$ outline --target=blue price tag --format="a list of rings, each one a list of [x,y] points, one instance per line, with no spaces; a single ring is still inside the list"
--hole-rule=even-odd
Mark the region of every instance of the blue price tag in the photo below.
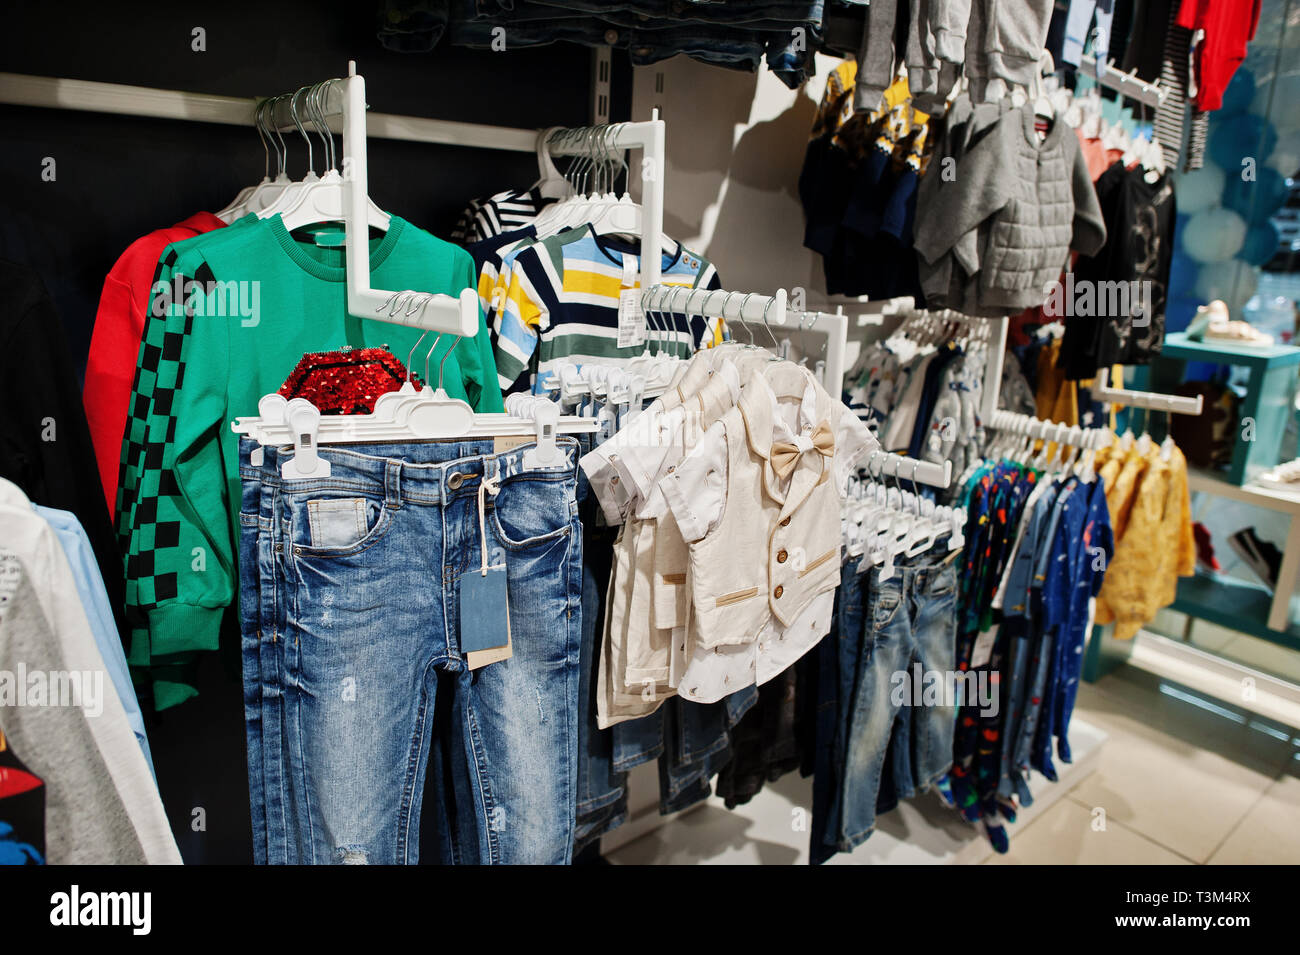
[[[506,646],[509,641],[509,633],[506,570],[504,566],[488,568],[485,576],[477,566],[463,574],[460,580],[460,646],[463,654]]]

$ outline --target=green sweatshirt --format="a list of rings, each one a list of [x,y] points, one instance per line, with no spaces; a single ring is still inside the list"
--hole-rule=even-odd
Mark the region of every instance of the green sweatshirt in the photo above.
[[[168,246],[161,259],[139,354],[124,444],[118,504],[118,533],[126,558],[128,615],[133,624],[130,664],[153,669],[155,705],[162,709],[196,694],[186,679],[168,669],[199,651],[216,649],[222,614],[237,593],[236,548],[240,492],[237,436],[229,427],[235,416],[256,415],[258,399],[279,389],[304,353],[343,347],[387,346],[404,361],[421,335],[417,329],[347,315],[344,250],[295,241],[277,215],[264,220],[250,215],[225,229]],[[371,241],[371,287],[456,294],[477,284],[472,260],[466,251],[438,239],[394,216],[385,236]],[[481,316],[478,336],[458,342],[445,366],[444,388],[484,412],[504,410],[489,339]],[[445,337],[432,358],[433,369],[453,343]],[[415,365],[434,339],[431,335],[416,355]]]

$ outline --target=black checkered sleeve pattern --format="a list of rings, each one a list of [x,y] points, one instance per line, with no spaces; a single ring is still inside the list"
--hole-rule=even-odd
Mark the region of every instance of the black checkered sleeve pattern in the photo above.
[[[195,282],[206,285],[214,280],[205,263],[181,262],[170,245],[159,261],[136,366],[120,460],[117,534],[126,562],[126,604],[133,631],[130,663],[146,665],[155,635],[148,633],[148,613],[164,602],[183,597],[180,577],[191,569],[190,549],[181,545],[192,510],[183,498],[175,466],[178,453],[176,442],[181,404],[179,398],[186,374],[186,352],[195,324],[194,298],[175,293]]]

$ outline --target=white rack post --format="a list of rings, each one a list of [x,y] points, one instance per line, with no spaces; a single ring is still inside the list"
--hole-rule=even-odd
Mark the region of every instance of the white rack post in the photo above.
[[[1203,410],[1203,395],[1191,397],[1139,391],[1109,387],[1109,368],[1098,369],[1095,385],[1092,390],[1093,398],[1100,402],[1117,405],[1163,411],[1172,414],[1181,414],[1199,416]]]
[[[986,320],[996,325],[996,334],[990,336],[980,412],[981,421],[988,422],[992,420],[998,409],[998,402],[1004,367],[1009,325],[1009,319],[1006,315]]]
[[[1137,76],[1135,71],[1121,72],[1114,69],[1112,60],[1100,66],[1095,57],[1089,54],[1084,54],[1080,56],[1079,69],[1102,86],[1117,91],[1126,97],[1143,103],[1152,107],[1160,107],[1167,95],[1167,90],[1160,86],[1158,82],[1148,82]]]
[[[363,77],[355,72],[355,62],[349,61],[349,77],[344,82],[343,119],[344,161],[343,172],[347,194],[347,227],[345,231],[347,306],[350,314],[361,319],[377,319],[459,337],[473,337],[478,331],[480,305],[476,288],[463,288],[458,296],[417,292],[413,290],[391,291],[372,288],[367,208],[368,186],[365,83]],[[414,310],[404,306],[418,301]]]
[[[665,125],[656,112],[650,121],[615,124],[609,128],[608,135],[602,142],[618,150],[642,150],[641,174],[642,188],[641,203],[642,213],[641,260],[640,286],[645,291],[660,284],[662,261],[665,155]],[[581,137],[561,136],[551,147],[551,155],[575,155],[584,151]]]
[[[834,313],[812,311],[792,313],[799,333],[820,335],[826,337],[827,345],[823,377],[825,389],[838,399],[843,392],[849,321],[849,317],[841,311]]]
[[[921,461],[907,456],[885,451],[884,456],[876,455],[874,464],[869,458],[865,468],[871,473],[882,476],[893,476],[897,478],[940,488],[947,488],[952,480],[952,461],[946,460],[940,465],[933,462]]]

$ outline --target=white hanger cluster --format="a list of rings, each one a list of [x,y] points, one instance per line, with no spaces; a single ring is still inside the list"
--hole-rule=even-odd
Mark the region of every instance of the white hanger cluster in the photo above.
[[[998,435],[984,451],[985,459],[1004,457],[1035,469],[1057,472],[1071,471],[1083,480],[1090,481],[1095,478],[1096,450],[1113,441],[1113,434],[1105,428],[1084,428],[1044,420],[1013,412],[997,410],[988,426],[998,431]],[[1034,448],[1039,440],[1044,444]],[[1055,446],[1049,455],[1049,446]]]
[[[236,433],[248,435],[263,445],[294,446],[294,456],[281,464],[281,475],[287,478],[326,477],[330,472],[329,462],[318,455],[317,450],[323,444],[380,443],[521,436],[534,438],[537,446],[525,455],[524,466],[546,465],[558,460],[557,434],[591,433],[598,429],[595,420],[561,415],[559,406],[546,400],[515,401],[505,413],[476,413],[466,402],[450,397],[443,387],[443,367],[454,346],[441,359],[437,389],[428,387],[429,360],[438,343],[437,338],[426,357],[426,385],[417,392],[409,378],[400,389],[377,397],[373,413],[362,415],[323,415],[309,400],[301,398],[287,399],[277,393],[264,396],[259,402],[258,416],[237,418],[231,426]]]
[[[860,569],[880,565],[882,579],[889,579],[895,571],[895,559],[900,556],[914,556],[924,553],[945,537],[950,553],[964,545],[965,510],[959,507],[940,506],[916,493],[903,490],[898,478],[946,487],[951,477],[951,462],[944,462],[942,482],[927,479],[921,472],[926,463],[877,450],[873,452],[859,476],[851,479],[842,513],[842,528],[846,551],[851,556],[864,556]],[[876,478],[895,476],[894,486]]]

